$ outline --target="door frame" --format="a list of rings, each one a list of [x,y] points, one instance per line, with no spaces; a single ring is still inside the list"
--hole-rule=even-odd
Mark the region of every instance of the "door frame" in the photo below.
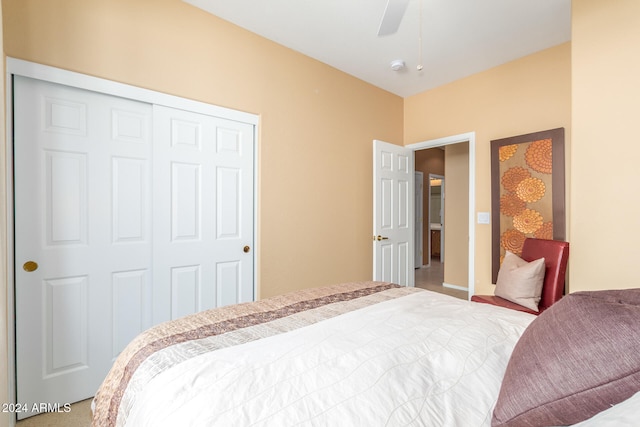
[[[13,75],[17,75],[73,87],[148,103],[172,107],[246,123],[253,125],[254,175],[254,201],[253,224],[254,230],[253,245],[253,291],[255,300],[259,286],[258,274],[259,256],[258,202],[259,198],[258,173],[258,151],[259,119],[258,115],[222,107],[134,86],[10,57],[6,57],[5,91],[6,149],[5,157],[6,179],[7,186],[6,191],[7,251],[6,257],[7,265],[7,331],[8,392],[11,403],[15,403],[16,395],[15,325],[14,292],[15,283],[14,228],[14,206],[13,125]],[[10,421],[11,425],[15,425],[15,414]]]
[[[414,181],[414,189],[415,199],[414,204],[415,216],[414,220],[415,228],[414,233],[415,237],[414,248],[414,270],[418,269],[423,267],[424,243],[424,239],[423,235],[424,231],[424,195],[424,173],[421,171],[414,171],[415,178]]]
[[[441,209],[442,213],[440,221],[442,225],[441,230],[441,236],[440,243],[441,247],[440,254],[440,262],[444,262],[444,197],[445,199],[444,190],[444,184],[445,176],[442,175],[429,173],[428,195],[429,199],[429,204],[431,204],[431,195],[432,197],[431,188],[432,190],[431,181],[433,179],[439,179],[442,181],[441,190]],[[428,238],[429,242],[428,244],[430,254],[431,252],[431,226],[432,222],[431,217],[431,205],[429,205],[429,212],[427,224],[428,224]],[[429,261],[427,265],[430,266],[431,262],[431,256],[429,256]]]
[[[475,132],[469,132],[460,134],[419,142],[404,146],[414,151],[467,142],[469,146],[469,207],[468,220],[469,234],[468,257],[468,300],[474,295],[475,287],[475,236],[476,232],[475,227],[475,190],[476,184],[475,175],[476,149]]]

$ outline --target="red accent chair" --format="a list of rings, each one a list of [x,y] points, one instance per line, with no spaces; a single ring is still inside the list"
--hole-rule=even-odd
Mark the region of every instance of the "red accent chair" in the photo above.
[[[545,258],[545,274],[542,291],[541,299],[539,305],[539,312],[534,311],[520,305],[494,295],[473,295],[471,301],[490,304],[504,307],[537,315],[539,314],[563,297],[566,271],[569,253],[569,243],[562,241],[527,238],[524,243],[521,256],[523,260],[530,262],[541,258]]]

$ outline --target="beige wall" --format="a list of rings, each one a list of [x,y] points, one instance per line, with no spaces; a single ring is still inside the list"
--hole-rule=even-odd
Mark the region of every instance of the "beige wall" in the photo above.
[[[476,201],[475,212],[491,212],[490,182],[490,140],[565,126],[567,159],[571,157],[571,43],[566,43],[440,87],[405,99],[404,134],[404,144],[409,144],[474,131],[476,135]],[[475,270],[475,293],[492,293],[491,274],[491,225],[476,225]],[[448,182],[451,175],[447,172]]]
[[[640,87],[640,57],[637,50],[640,45],[640,2],[636,0],[573,0],[572,31],[573,42],[572,55],[573,138],[571,162],[571,202],[573,215],[570,223],[571,251],[569,268],[571,277],[571,290],[640,287],[638,264],[638,243],[640,239],[640,202],[636,185],[640,180],[640,145],[638,138]]]
[[[468,249],[469,235],[469,143],[458,143],[445,146],[445,212],[444,283],[467,289],[469,281],[469,253]]]
[[[9,56],[58,67],[253,113],[260,115],[259,155],[259,295],[265,297],[296,289],[344,281],[370,279],[372,270],[371,240],[372,220],[372,140],[376,138],[402,144],[402,99],[309,58],[232,25],[179,0],[62,0],[51,2],[32,0],[4,0],[5,24],[5,52]]]
[[[260,115],[259,142],[258,265],[259,297],[266,297],[301,288],[354,280],[369,280],[372,274],[372,140],[378,139],[401,144],[403,139],[403,100],[330,67],[236,27],[179,0],[2,0],[4,19],[4,51],[8,56],[62,68]],[[0,305],[6,307],[6,292],[1,292]],[[6,338],[0,333],[1,346],[6,346]],[[4,355],[0,360],[0,370],[7,360]],[[6,386],[6,376],[2,374],[0,383]],[[3,229],[2,245],[7,244]],[[3,277],[0,290],[7,284]],[[6,317],[2,315],[1,328]]]

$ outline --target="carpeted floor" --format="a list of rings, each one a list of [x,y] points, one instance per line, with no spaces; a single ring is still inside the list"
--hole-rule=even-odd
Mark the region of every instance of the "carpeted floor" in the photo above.
[[[67,413],[47,413],[34,416],[17,422],[16,427],[89,427],[91,422],[91,398],[83,401],[75,403],[71,405],[71,411]]]

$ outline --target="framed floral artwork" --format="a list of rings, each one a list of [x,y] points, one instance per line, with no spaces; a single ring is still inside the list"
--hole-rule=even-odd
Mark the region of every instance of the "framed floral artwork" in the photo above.
[[[506,250],[520,255],[525,238],[532,237],[544,239],[565,240],[565,175],[564,128],[555,129],[491,141],[492,217],[492,280],[496,283],[498,271]]]

